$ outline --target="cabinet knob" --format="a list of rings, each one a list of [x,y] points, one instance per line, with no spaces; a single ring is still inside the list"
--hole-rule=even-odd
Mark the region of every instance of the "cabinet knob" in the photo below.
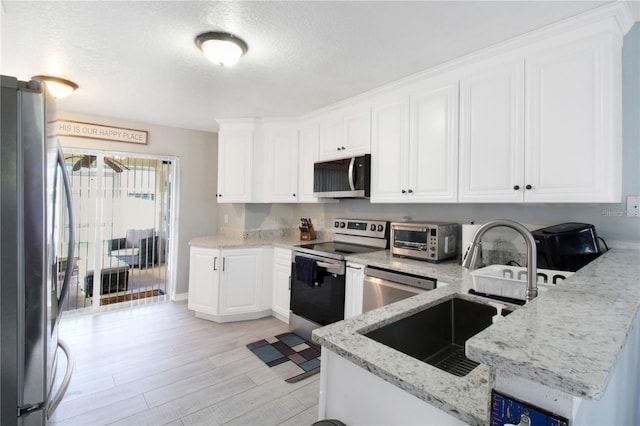
[[[527,190],[531,190],[532,189],[532,185],[529,184],[525,186],[526,191]]]
[[[520,190],[520,186],[518,185],[516,185],[512,188],[515,190]]]
[[[406,190],[402,189],[401,192],[403,194],[407,193],[406,192]]]
[[[218,194],[218,197],[222,197],[222,194]]]
[[[409,194],[413,193],[413,191],[414,190],[410,189],[408,191]]]
[[[340,148],[343,150],[347,149],[343,146]]]
[[[342,149],[339,147],[337,147],[337,151],[340,151]]]
[[[297,195],[294,193],[291,195],[294,197]]]

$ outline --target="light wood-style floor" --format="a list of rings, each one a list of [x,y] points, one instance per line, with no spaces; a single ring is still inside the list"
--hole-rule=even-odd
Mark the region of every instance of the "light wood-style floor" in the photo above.
[[[67,393],[51,419],[52,425],[219,425],[310,425],[317,420],[319,384],[319,374],[294,384],[288,384],[248,350],[245,344],[288,331],[288,325],[272,317],[260,320],[220,324],[196,318],[186,307],[186,302],[166,302],[90,315],[74,315],[63,318],[59,333],[72,349],[76,360],[75,370]]]

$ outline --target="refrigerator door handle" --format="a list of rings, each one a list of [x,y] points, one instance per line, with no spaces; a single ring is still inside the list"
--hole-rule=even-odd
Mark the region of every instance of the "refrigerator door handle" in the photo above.
[[[58,146],[58,152],[57,161],[60,168],[67,202],[67,208],[69,220],[69,242],[68,247],[67,260],[63,282],[58,300],[58,306],[56,323],[58,323],[62,314],[63,308],[63,304],[67,296],[70,282],[75,262],[74,256],[75,242],[75,226],[74,209],[71,185],[64,161],[64,155],[60,146]]]
[[[48,404],[47,411],[47,417],[50,418],[53,413],[56,409],[65,394],[70,382],[75,363],[74,357],[67,344],[62,339],[58,339],[58,347],[63,350],[67,358],[67,363],[66,368],[65,375],[56,394],[51,398]]]

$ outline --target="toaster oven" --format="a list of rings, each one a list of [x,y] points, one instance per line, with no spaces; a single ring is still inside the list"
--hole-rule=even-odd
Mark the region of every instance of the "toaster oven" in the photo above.
[[[455,223],[439,223],[395,222],[390,224],[391,230],[391,251],[393,256],[406,257],[433,262],[437,262],[456,257],[460,252],[461,226]]]

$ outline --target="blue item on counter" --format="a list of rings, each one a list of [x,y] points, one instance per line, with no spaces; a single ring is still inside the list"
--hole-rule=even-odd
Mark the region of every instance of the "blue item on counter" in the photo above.
[[[520,424],[522,415],[527,416],[530,420],[529,424],[532,426],[568,426],[569,423],[567,419],[558,415],[549,412],[500,393],[492,389],[491,418],[490,422],[491,426],[503,426],[506,424],[511,424],[516,425]]]

